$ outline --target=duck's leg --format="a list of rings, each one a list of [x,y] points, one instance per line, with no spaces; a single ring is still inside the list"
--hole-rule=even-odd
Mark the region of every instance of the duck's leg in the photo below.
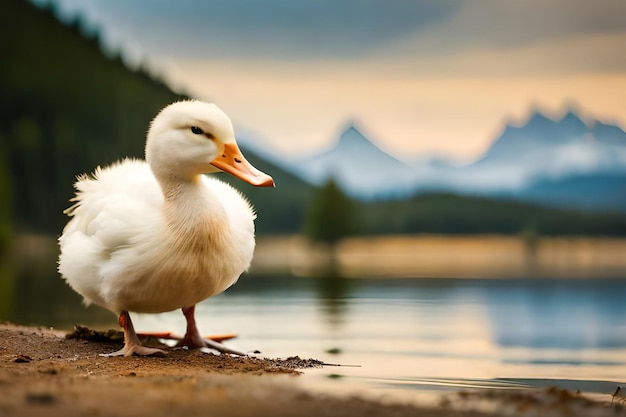
[[[159,339],[174,340],[179,341],[183,339],[183,337],[179,335],[173,333],[169,331],[165,331],[161,332],[138,332],[137,334],[140,339],[146,337],[151,337]],[[220,343],[224,341],[233,339],[238,337],[238,335],[233,333],[234,334],[225,334],[204,336],[205,339],[209,339],[214,341]]]
[[[135,331],[128,311],[122,311],[118,317],[118,321],[124,332],[124,347],[121,349],[115,352],[107,354],[101,354],[100,356],[108,357],[117,356],[132,356],[133,354],[142,355],[165,355],[164,351],[160,349],[146,347],[141,344]]]
[[[195,319],[195,305],[181,309],[186,319],[187,325],[185,336],[175,345],[178,346],[186,346],[194,348],[200,348],[205,347],[215,349],[222,353],[234,354],[241,356],[247,356],[246,353],[229,348],[222,344],[211,340],[202,338],[199,333]]]

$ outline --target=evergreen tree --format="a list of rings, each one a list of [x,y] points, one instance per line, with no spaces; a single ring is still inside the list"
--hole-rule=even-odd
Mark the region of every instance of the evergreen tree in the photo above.
[[[319,189],[315,195],[306,219],[305,230],[305,234],[314,241],[333,245],[345,237],[355,234],[357,230],[356,210],[353,202],[340,188],[333,179],[330,179],[325,186]]]

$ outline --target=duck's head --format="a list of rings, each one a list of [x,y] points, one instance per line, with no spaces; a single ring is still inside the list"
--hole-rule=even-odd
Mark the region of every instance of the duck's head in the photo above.
[[[172,103],[163,109],[151,123],[146,142],[146,159],[156,176],[173,176],[185,179],[193,179],[204,173],[223,171],[256,186],[274,186],[273,178],[253,167],[243,156],[236,143],[232,123],[226,114],[214,104],[199,101],[189,100]]]

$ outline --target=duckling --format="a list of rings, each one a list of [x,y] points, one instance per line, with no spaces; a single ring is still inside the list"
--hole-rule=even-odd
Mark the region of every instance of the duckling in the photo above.
[[[163,109],[150,124],[145,147],[145,160],[125,159],[104,168],[97,167],[92,176],[82,175],[75,184],[76,196],[71,200],[75,203],[64,212],[71,217],[59,239],[60,253],[58,265],[59,272],[69,285],[84,298],[86,304],[94,303],[116,313],[124,333],[124,348],[104,356],[164,354],[162,350],[143,346],[134,330],[129,312],[156,313],[182,309],[187,322],[186,332],[179,345],[214,348],[221,352],[244,355],[219,343],[200,337],[195,320],[195,304],[221,292],[235,283],[250,266],[255,245],[254,227],[255,213],[248,201],[237,190],[213,176],[204,175],[223,171],[256,186],[273,187],[275,183],[270,176],[256,169],[245,159],[237,145],[232,124],[227,115],[214,104],[193,100],[174,102]]]

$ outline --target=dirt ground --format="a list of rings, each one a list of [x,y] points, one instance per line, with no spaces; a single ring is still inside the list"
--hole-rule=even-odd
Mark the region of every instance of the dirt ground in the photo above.
[[[408,404],[311,392],[298,383],[299,376],[309,368],[323,366],[319,361],[299,358],[267,359],[213,354],[179,348],[168,348],[165,357],[123,357],[105,358],[97,355],[118,349],[122,343],[94,337],[67,339],[65,333],[43,328],[24,327],[0,322],[0,416],[165,416],[277,416],[400,416],[445,417],[506,415],[511,416],[626,416],[624,405],[590,400],[582,395],[555,388],[547,390],[460,392],[444,397],[438,407],[426,408]]]

